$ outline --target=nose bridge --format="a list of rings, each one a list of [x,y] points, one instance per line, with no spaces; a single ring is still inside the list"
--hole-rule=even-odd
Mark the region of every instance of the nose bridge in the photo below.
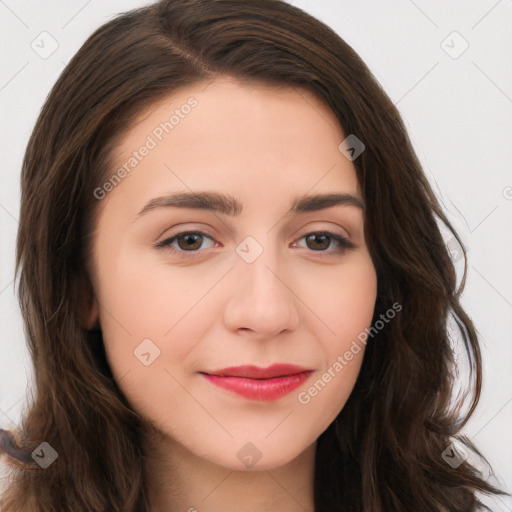
[[[247,290],[255,294],[254,299],[261,298],[269,300],[271,294],[282,294],[283,282],[278,278],[280,266],[276,255],[276,251],[267,247],[256,257],[254,261],[249,262],[245,260],[238,263],[241,268],[241,283],[245,283]]]
[[[272,246],[270,235],[261,243],[252,237],[247,237],[236,247],[237,255],[233,277],[236,281],[235,290],[227,304],[225,314],[225,321],[231,329],[247,328],[266,336],[275,335],[286,329],[292,330],[296,328],[298,320],[296,298],[289,287],[288,281],[289,273],[285,271],[285,263],[278,248]]]

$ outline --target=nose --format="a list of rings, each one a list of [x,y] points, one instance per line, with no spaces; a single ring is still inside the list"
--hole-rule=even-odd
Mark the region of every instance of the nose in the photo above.
[[[299,325],[299,312],[297,308],[300,301],[294,289],[294,284],[290,272],[284,271],[284,260],[279,261],[274,252],[264,247],[263,251],[251,264],[237,256],[235,266],[231,275],[234,285],[226,305],[224,313],[224,321],[227,328],[231,331],[251,331],[255,337],[263,339],[275,338],[284,331],[294,331]]]

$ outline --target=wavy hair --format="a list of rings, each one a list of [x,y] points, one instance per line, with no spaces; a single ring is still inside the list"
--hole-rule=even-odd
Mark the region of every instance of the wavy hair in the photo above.
[[[21,207],[15,273],[19,278],[18,295],[34,371],[34,393],[16,433],[2,432],[0,445],[10,465],[2,506],[5,512],[72,510],[76,512],[149,512],[140,438],[141,418],[133,411],[118,388],[105,357],[101,331],[83,328],[82,312],[93,296],[89,276],[90,246],[98,205],[93,191],[112,174],[112,150],[145,109],[178,89],[224,76],[244,82],[311,91],[333,111],[345,135],[354,134],[365,144],[365,151],[353,162],[366,206],[364,235],[379,279],[374,322],[395,303],[402,304],[402,312],[369,342],[354,390],[340,414],[318,439],[314,483],[315,511],[388,512],[476,511],[480,504],[478,492],[505,494],[486,481],[467,461],[454,469],[441,458],[454,438],[479,453],[461,431],[478,403],[482,380],[481,354],[475,327],[459,303],[466,276],[466,251],[429,185],[395,106],[355,51],[330,28],[302,10],[280,0],[163,0],[152,5],[121,14],[94,31],[69,63],[48,96],[31,135],[23,161],[21,179]],[[455,375],[454,350],[446,327],[451,316],[458,324],[471,370],[469,387],[459,403],[452,403]],[[464,252],[464,275],[458,288],[455,268],[436,221],[442,221]],[[44,441],[58,453],[57,461],[43,470],[30,454]],[[462,403],[470,398],[467,414],[461,414]]]

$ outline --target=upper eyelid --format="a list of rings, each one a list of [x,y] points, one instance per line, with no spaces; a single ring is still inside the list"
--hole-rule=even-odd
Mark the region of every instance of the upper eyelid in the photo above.
[[[196,229],[193,228],[189,229],[182,229],[164,237],[163,236],[162,242],[178,236],[186,234],[198,234],[206,236],[215,240],[215,235],[210,234],[202,228]],[[349,239],[352,237],[350,235],[336,232],[334,229],[330,228],[325,229],[319,228],[308,228],[308,229],[299,231],[300,235],[297,236],[297,238],[301,238],[308,234],[317,233],[323,233],[323,232]]]
[[[325,220],[318,220],[307,223],[309,224],[326,223],[336,225],[337,228],[330,227],[328,228],[318,228],[309,226],[303,230],[293,230],[300,233],[303,233],[297,236],[302,238],[305,234],[324,232],[329,232],[335,235],[340,236],[348,240],[352,240],[354,238],[346,227],[342,227],[336,222]],[[187,228],[179,227],[180,230],[170,235],[165,236],[164,240],[186,233],[200,233],[215,239],[215,237],[221,235],[212,235],[207,232],[212,228],[206,227],[196,227]],[[173,228],[168,228],[159,234],[159,238],[166,232]],[[235,231],[232,229],[228,229],[230,235],[235,235]],[[337,232],[338,229],[344,232]],[[194,224],[193,220],[190,224]],[[213,231],[218,232],[214,228]]]

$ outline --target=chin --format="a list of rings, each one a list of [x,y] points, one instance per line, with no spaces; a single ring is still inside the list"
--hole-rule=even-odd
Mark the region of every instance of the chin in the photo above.
[[[283,442],[278,442],[278,447],[272,446],[270,442],[262,443],[246,441],[241,443],[235,442],[225,447],[221,454],[217,453],[211,453],[203,457],[211,463],[233,471],[265,471],[274,470],[285,466],[303,454],[310,447],[293,447],[291,446],[283,450]]]

